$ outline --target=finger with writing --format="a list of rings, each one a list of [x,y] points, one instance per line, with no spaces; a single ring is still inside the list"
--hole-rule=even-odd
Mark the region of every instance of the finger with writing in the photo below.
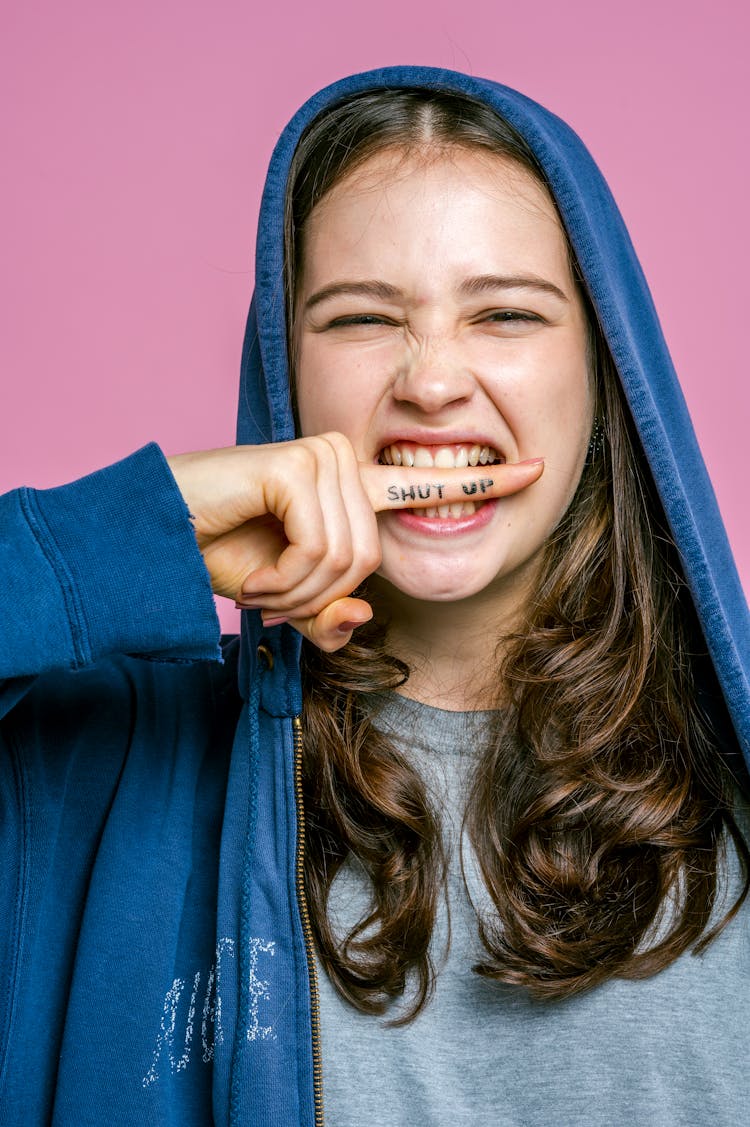
[[[478,501],[502,497],[518,492],[532,484],[541,476],[544,466],[543,459],[532,459],[524,462],[447,469],[436,467],[432,470],[414,467],[398,467],[375,465],[360,465],[360,475],[367,495],[375,512],[403,508],[419,508],[468,500]]]

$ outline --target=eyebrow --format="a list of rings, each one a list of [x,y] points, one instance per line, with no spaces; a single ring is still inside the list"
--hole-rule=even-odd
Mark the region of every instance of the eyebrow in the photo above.
[[[312,295],[305,303],[305,310],[308,311],[319,304],[334,297],[341,295],[370,297],[381,300],[392,301],[403,297],[403,293],[400,289],[385,282],[377,280],[369,280],[360,282],[346,281],[332,284],[324,287]]]
[[[533,275],[505,275],[485,274],[466,279],[460,284],[458,292],[465,296],[474,296],[490,291],[528,289],[549,294],[567,303],[569,299],[561,289],[551,282]],[[305,310],[308,311],[325,301],[341,295],[370,297],[378,300],[395,301],[403,298],[404,294],[399,288],[380,280],[373,279],[364,281],[343,281],[325,286],[310,296],[305,305]]]
[[[459,292],[468,296],[472,296],[499,289],[529,289],[550,294],[567,303],[569,299],[563,291],[552,282],[533,275],[501,275],[488,274],[466,279],[459,287]]]

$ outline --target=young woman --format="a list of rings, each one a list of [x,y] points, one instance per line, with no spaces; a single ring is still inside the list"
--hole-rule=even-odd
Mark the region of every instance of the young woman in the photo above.
[[[7,1123],[460,1124],[738,1123],[750,1090],[734,1062],[744,1041],[748,959],[743,751],[748,750],[748,615],[647,290],[613,201],[581,143],[557,118],[505,87],[448,72],[401,67],[346,79],[311,99],[285,130],[272,161],[260,218],[256,288],[245,341],[237,448],[164,458],[155,446],[67,487],[2,498],[8,547],[3,597],[3,886],[2,1105]],[[242,637],[218,647],[210,588],[244,606]]]

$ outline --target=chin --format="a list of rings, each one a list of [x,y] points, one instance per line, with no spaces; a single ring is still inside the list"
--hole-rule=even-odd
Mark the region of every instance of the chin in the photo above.
[[[390,593],[397,592],[396,598],[405,597],[411,600],[424,603],[457,603],[487,593],[489,587],[497,577],[462,576],[454,571],[448,575],[431,576],[428,569],[424,568],[408,575],[400,574],[398,570],[382,567],[377,574]]]
[[[386,551],[376,577],[385,601],[392,604],[394,611],[407,601],[415,607],[439,604],[463,604],[466,609],[473,603],[487,615],[488,624],[497,614],[500,619],[515,618],[533,596],[544,554],[541,549],[519,560],[504,557],[497,549],[491,568],[474,558],[455,556],[438,561],[423,557],[412,561],[409,567],[404,557],[392,559]]]

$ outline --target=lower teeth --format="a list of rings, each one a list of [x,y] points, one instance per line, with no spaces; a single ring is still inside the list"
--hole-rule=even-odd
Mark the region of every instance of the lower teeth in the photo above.
[[[454,503],[449,505],[431,506],[421,509],[412,509],[411,511],[417,515],[429,518],[451,518],[455,519],[473,514],[479,506],[474,502],[467,501]]]

